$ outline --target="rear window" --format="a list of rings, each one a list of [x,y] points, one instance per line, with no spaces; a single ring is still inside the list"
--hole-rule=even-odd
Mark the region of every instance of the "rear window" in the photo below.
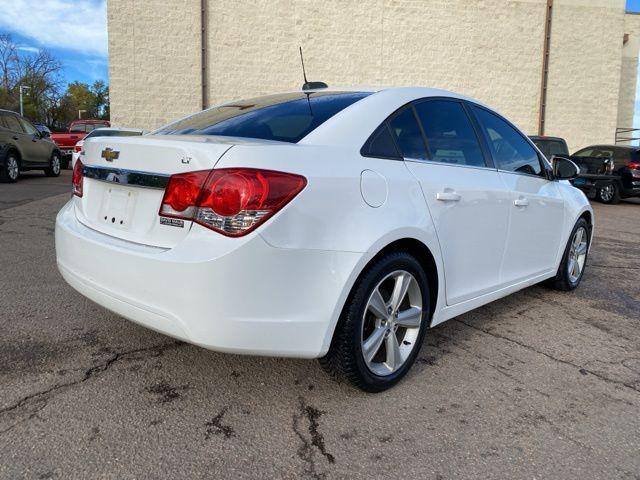
[[[206,110],[157,130],[154,134],[199,135],[212,135],[253,138],[296,143],[337,113],[370,94],[366,92],[321,92],[299,93],[273,95],[244,100],[212,108]]]

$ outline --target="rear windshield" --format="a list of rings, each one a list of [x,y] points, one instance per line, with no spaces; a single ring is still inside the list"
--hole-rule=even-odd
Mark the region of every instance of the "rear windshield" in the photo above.
[[[366,92],[322,92],[304,93],[300,92],[265,96],[231,103],[206,110],[157,130],[154,134],[205,135],[214,135],[253,138],[296,143],[324,122],[342,110],[370,94]]]
[[[138,136],[142,135],[142,132],[132,131],[108,130],[95,129],[84,138],[105,137],[111,137],[115,136],[119,137],[132,136]]]

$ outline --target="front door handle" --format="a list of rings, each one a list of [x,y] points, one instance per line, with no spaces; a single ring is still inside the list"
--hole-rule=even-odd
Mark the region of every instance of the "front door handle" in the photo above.
[[[436,199],[440,201],[444,201],[446,202],[451,201],[455,202],[460,201],[461,197],[461,195],[455,192],[451,191],[447,191],[443,192],[438,192],[436,195]]]
[[[17,136],[13,136],[12,139],[17,141],[18,139],[19,141],[19,137]]]
[[[529,205],[529,200],[523,197],[521,197],[515,200],[514,201],[514,205],[517,207],[525,207]]]

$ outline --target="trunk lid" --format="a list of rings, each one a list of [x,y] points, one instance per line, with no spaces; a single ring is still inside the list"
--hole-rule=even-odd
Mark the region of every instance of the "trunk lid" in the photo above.
[[[85,154],[80,158],[85,167],[82,197],[75,197],[76,215],[80,222],[93,229],[111,236],[137,243],[171,249],[186,236],[192,224],[188,221],[178,221],[162,218],[158,214],[168,177],[173,174],[199,170],[212,169],[225,152],[237,142],[222,137],[149,135],[140,137],[98,137],[85,140],[84,147]]]

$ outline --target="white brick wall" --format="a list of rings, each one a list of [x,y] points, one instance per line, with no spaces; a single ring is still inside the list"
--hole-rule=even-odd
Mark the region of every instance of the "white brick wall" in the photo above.
[[[297,47],[302,44],[309,78],[335,85],[416,85],[440,87],[470,95],[498,109],[530,134],[537,133],[546,0],[294,0],[208,0],[208,93],[211,104],[243,97],[299,88],[302,81]],[[108,0],[112,116],[115,123],[151,128],[199,109],[201,100],[200,67],[200,0]],[[622,62],[622,39],[625,28],[624,0],[555,0],[552,35],[546,134],[566,137],[572,149],[594,142],[612,141],[617,119]]]

